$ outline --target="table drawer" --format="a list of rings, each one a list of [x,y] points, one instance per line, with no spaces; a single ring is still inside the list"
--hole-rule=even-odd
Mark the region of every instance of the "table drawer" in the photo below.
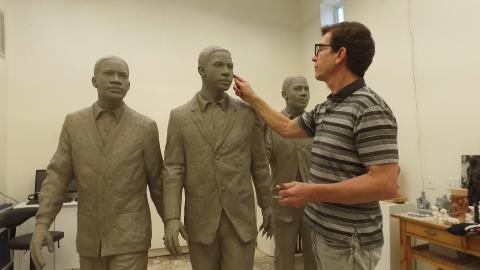
[[[467,248],[474,251],[479,252],[480,252],[480,236],[470,236],[468,237],[467,238]]]
[[[438,242],[447,244],[452,246],[462,248],[462,237],[452,235],[448,231],[444,230],[427,227],[413,223],[406,223],[406,232],[412,234],[416,235],[422,238],[433,240]]]

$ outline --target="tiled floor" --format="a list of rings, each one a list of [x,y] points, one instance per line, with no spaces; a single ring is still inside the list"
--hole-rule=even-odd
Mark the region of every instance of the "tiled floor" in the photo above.
[[[165,256],[150,258],[149,261],[148,270],[192,270],[189,259],[188,254],[180,256],[175,257],[169,256]],[[255,255],[255,259],[254,270],[273,270],[273,258],[267,255],[262,252],[257,250]],[[296,257],[296,265],[295,270],[303,270],[303,262],[301,257]]]

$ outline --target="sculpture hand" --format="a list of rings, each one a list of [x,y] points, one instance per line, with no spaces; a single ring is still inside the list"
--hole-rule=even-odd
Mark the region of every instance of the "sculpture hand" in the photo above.
[[[165,246],[169,252],[173,255],[181,255],[182,253],[178,239],[178,234],[180,233],[184,239],[188,241],[188,236],[186,232],[183,224],[177,219],[172,219],[167,221],[165,225],[165,229],[164,242]]]
[[[235,84],[234,84],[233,88],[235,92],[235,94],[245,101],[248,102],[255,96],[255,94],[249,83],[240,77],[236,75],[234,75]]]
[[[274,227],[274,223],[273,218],[274,218],[273,214],[273,210],[271,207],[267,207],[263,209],[262,210],[263,221],[259,229],[259,231],[262,231],[262,236],[267,235],[267,238],[271,238],[273,235]]]
[[[46,264],[41,254],[41,250],[42,246],[47,245],[49,251],[51,254],[54,250],[54,245],[52,237],[48,231],[47,225],[43,224],[36,224],[30,244],[30,249],[31,257],[36,269],[42,269]]]

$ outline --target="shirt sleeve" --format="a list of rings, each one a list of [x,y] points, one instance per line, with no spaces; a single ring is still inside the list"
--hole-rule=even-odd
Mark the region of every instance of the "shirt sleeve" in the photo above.
[[[57,149],[47,168],[47,176],[43,182],[39,196],[39,208],[36,214],[36,224],[45,224],[49,227],[61,209],[67,188],[70,182],[73,178],[72,153],[70,139],[68,132],[68,115],[63,125]]]
[[[308,112],[303,113],[302,115],[296,118],[299,125],[302,129],[306,131],[306,132],[310,137],[314,137],[315,136],[316,124],[316,120],[315,122],[317,112],[320,105],[317,105],[315,108]]]
[[[165,150],[165,159],[164,159],[162,176],[163,178],[164,222],[173,219],[181,220],[182,191],[184,184],[186,169],[185,153],[181,129],[181,121],[176,113],[172,111],[170,114],[167,133],[167,138]]]
[[[271,206],[271,185],[272,187],[271,177],[268,160],[267,160],[265,143],[264,126],[261,121],[252,110],[252,116],[254,123],[251,140],[251,168],[250,170],[252,178],[253,183],[255,187],[256,196],[258,205],[262,210],[266,208]]]
[[[375,105],[368,108],[358,117],[353,127],[354,143],[357,151],[363,164],[367,166],[391,163],[398,163],[397,128],[396,120],[391,111],[386,108],[379,105]]]
[[[164,221],[163,208],[163,183],[161,173],[162,168],[163,164],[163,160],[159,141],[158,128],[155,122],[153,121],[149,123],[149,124],[145,132],[144,137],[143,153],[144,153],[145,170],[146,174],[151,198],[155,206],[158,213]]]

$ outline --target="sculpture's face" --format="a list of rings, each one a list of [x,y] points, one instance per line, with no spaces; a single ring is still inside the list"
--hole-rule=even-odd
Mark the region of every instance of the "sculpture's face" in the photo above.
[[[92,83],[98,91],[99,100],[111,101],[115,102],[122,101],[126,95],[130,87],[128,67],[121,60],[115,59],[108,59],[103,61],[97,72],[92,79]]]
[[[308,83],[305,78],[301,77],[296,77],[292,81],[288,90],[283,92],[282,94],[286,101],[286,106],[291,109],[298,111],[303,111],[307,107],[309,100],[310,96]]]
[[[203,79],[205,84],[208,88],[218,89],[220,91],[227,91],[230,87],[232,83],[233,79],[233,64],[231,56],[229,52],[225,51],[216,51],[211,54],[208,62],[204,68],[204,74],[205,74]]]

